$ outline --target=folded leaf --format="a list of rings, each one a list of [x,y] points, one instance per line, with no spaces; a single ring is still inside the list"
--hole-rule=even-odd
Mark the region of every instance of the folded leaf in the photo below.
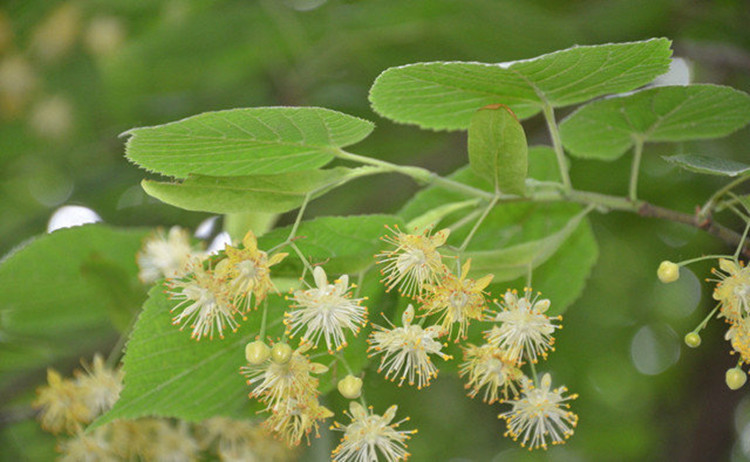
[[[141,184],[148,194],[164,202],[187,210],[217,213],[265,212],[270,213],[282,213],[299,207],[307,194],[313,192],[313,197],[317,197],[351,179],[367,174],[374,169],[366,167],[354,169],[340,167],[327,170],[315,170],[265,175],[231,176],[222,177],[198,175],[192,175],[181,182],[161,182],[145,180]]]

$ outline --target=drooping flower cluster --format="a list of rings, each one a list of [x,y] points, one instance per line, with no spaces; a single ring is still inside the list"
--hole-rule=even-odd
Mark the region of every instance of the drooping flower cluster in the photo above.
[[[206,337],[213,339],[215,335],[222,339],[226,330],[236,331],[239,325],[238,316],[244,317],[251,307],[251,300],[254,299],[256,306],[265,299],[269,291],[275,289],[270,277],[270,267],[280,262],[286,257],[287,253],[277,253],[270,257],[264,252],[258,249],[255,235],[250,231],[244,236],[242,249],[227,245],[225,252],[226,256],[214,265],[211,258],[206,256],[193,258],[184,265],[182,271],[167,280],[168,294],[170,298],[179,302],[170,310],[175,313],[172,324],[181,325],[180,329],[189,326],[192,330],[191,337],[197,340]]]
[[[317,432],[318,422],[333,415],[329,410],[319,404],[318,397],[320,393],[318,389],[319,381],[313,374],[321,374],[329,369],[322,364],[311,362],[305,353],[313,346],[305,342],[294,352],[287,343],[278,343],[272,348],[270,356],[257,364],[249,363],[241,368],[241,373],[247,377],[247,384],[253,387],[249,395],[251,399],[257,399],[266,404],[266,411],[271,412],[271,416],[264,422],[265,427],[279,436],[290,445],[297,445],[314,430]]]
[[[106,366],[103,359],[100,355],[96,355],[90,365],[84,365],[85,372],[77,371],[74,379],[65,379],[55,370],[49,369],[47,374],[48,385],[39,388],[37,398],[33,403],[33,407],[39,410],[39,416],[43,429],[55,434],[62,432],[72,434],[82,430],[85,425],[91,422],[98,416],[110,408],[117,400],[122,387],[123,374],[121,370],[114,370]]]
[[[451,358],[443,352],[439,337],[446,336],[457,343],[467,338],[471,321],[492,323],[491,327],[484,331],[485,344],[462,344],[463,361],[459,367],[459,375],[467,380],[466,385],[469,397],[481,396],[486,403],[510,403],[513,409],[500,415],[508,424],[508,434],[533,448],[546,448],[548,442],[558,444],[571,435],[578,418],[569,410],[567,402],[576,396],[561,398],[564,387],[549,391],[550,376],[546,373],[538,392],[521,368],[528,363],[534,364],[554,350],[554,331],[560,328],[561,317],[549,317],[550,300],[542,299],[529,288],[524,289],[522,297],[515,290],[508,290],[498,304],[499,311],[488,310],[486,305],[487,289],[493,279],[492,273],[476,279],[469,278],[471,259],[466,260],[455,275],[443,263],[438,248],[444,245],[449,235],[448,230],[443,230],[430,237],[428,232],[417,234],[406,234],[397,229],[390,229],[394,235],[382,239],[395,247],[375,256],[383,267],[383,282],[388,290],[398,286],[402,295],[416,299],[421,305],[422,317],[435,319],[435,325],[424,328],[413,324],[414,308],[410,304],[402,316],[403,327],[375,327],[369,339],[371,356],[382,355],[378,372],[385,371],[385,377],[402,385],[405,381],[420,388],[426,387],[439,372],[429,355],[437,355],[446,360]],[[357,460],[375,460],[370,453],[362,452]],[[345,441],[339,448],[347,447]]]

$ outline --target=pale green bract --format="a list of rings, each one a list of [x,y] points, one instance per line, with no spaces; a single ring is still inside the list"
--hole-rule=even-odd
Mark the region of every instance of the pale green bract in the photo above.
[[[184,178],[191,174],[224,176],[260,175],[309,170],[323,166],[334,158],[338,149],[359,142],[372,132],[374,123],[329,109],[309,107],[264,107],[208,112],[167,124],[151,127],[135,128],[123,134],[130,137],[126,144],[126,157],[145,169],[173,177]]]
[[[706,84],[696,84],[687,86],[667,86],[648,89],[628,95],[593,102],[580,108],[564,120],[560,125],[561,138],[566,149],[574,156],[610,160],[618,158],[634,145],[637,138],[644,142],[671,142],[722,137],[742,128],[750,122],[750,95],[729,87]]]
[[[181,182],[161,182],[146,180],[142,182],[143,189],[150,195],[168,204],[188,210],[218,213],[233,213],[254,212],[283,213],[299,207],[304,201],[308,193],[315,198],[350,180],[370,173],[373,168],[365,167],[354,169],[338,167],[333,169],[292,172],[277,174],[219,177],[214,176],[192,175]]]
[[[438,62],[413,64],[387,69],[376,80],[370,92],[370,100],[374,110],[382,116],[403,123],[416,124],[423,128],[456,130],[467,128],[474,113],[482,107],[493,104],[508,105],[521,120],[530,117],[541,111],[545,105],[563,107],[583,102],[603,95],[629,91],[649,83],[657,76],[668,70],[671,52],[669,39],[659,38],[638,42],[575,47],[526,60],[496,64],[465,62]]]
[[[750,165],[732,160],[694,154],[682,154],[684,155],[667,156],[663,157],[664,160],[686,170],[698,173],[732,177],[746,174],[750,172]]]

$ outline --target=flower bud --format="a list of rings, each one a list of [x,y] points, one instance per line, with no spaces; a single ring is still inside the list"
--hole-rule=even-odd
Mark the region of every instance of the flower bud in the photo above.
[[[286,364],[291,358],[293,352],[291,347],[286,343],[277,343],[272,347],[271,352],[271,360],[278,364]]]
[[[262,341],[258,340],[247,344],[245,348],[245,355],[247,362],[253,365],[258,365],[264,362],[271,354],[271,349]]]
[[[684,340],[685,344],[691,348],[697,348],[701,343],[701,339],[700,335],[696,332],[691,332],[687,334],[686,334],[684,338]]]
[[[737,367],[736,368],[728,369],[725,377],[726,383],[729,388],[733,390],[736,390],[740,388],[745,384],[747,380],[747,376],[741,368]]]
[[[675,281],[679,279],[679,266],[673,262],[665,260],[661,262],[657,271],[657,274],[660,281],[664,283],[670,283]]]
[[[351,375],[347,375],[346,377],[338,382],[337,387],[342,396],[348,399],[358,399],[361,395],[362,383],[362,379]]]

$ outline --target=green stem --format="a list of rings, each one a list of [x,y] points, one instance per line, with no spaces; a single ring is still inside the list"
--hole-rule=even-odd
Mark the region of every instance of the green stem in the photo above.
[[[708,255],[704,256],[698,257],[692,259],[681,261],[676,264],[680,266],[685,266],[697,262],[707,260],[717,259],[724,258],[731,259],[733,256],[725,255]]]
[[[632,161],[628,195],[629,200],[633,202],[637,201],[637,189],[639,173],[643,149],[643,140],[636,137],[634,147],[634,156]]]
[[[536,368],[534,362],[529,362],[532,373],[533,381],[536,387],[537,385],[538,387],[538,380]]]
[[[305,269],[311,273],[313,272],[313,268],[312,266],[304,255],[298,247],[297,245],[290,241],[289,245],[295,252],[305,267]]]
[[[693,332],[697,332],[696,333],[705,328],[710,319],[711,319],[719,308],[720,305],[717,305],[703,320],[694,330]]]
[[[743,248],[748,235],[748,233],[750,230],[750,221],[747,222],[747,223],[740,242],[735,252],[734,256],[734,260],[737,261],[740,254]]]
[[[411,166],[402,166],[385,161],[351,153],[339,149],[336,153],[337,157],[367,165],[371,165],[383,168],[383,169],[408,176],[419,182],[438,185],[444,188],[468,194],[469,195],[489,199],[495,198],[495,194],[452,180],[442,177],[424,168]],[[518,196],[506,196],[509,198]]]
[[[264,341],[266,331],[267,323],[267,312],[268,302],[266,299],[263,304],[261,322],[260,330],[259,335],[259,339],[260,341]]]
[[[492,209],[497,203],[499,199],[498,197],[494,197],[490,202],[474,225],[458,250],[459,253],[463,253],[466,248],[472,239],[474,235]]]
[[[551,105],[547,103],[544,105],[543,110],[544,117],[552,140],[554,152],[555,152],[562,181],[565,190],[571,190],[572,186],[568,171],[567,164],[556,121],[553,109]]]
[[[291,242],[295,237],[303,215],[305,211],[311,196],[311,193],[307,193],[299,210],[289,235],[286,240],[287,242]]]
[[[745,181],[750,180],[750,176],[744,176],[739,178],[732,181],[726,185],[715,192],[701,208],[699,213],[700,219],[706,219],[710,215],[714,208],[718,199],[726,193],[732,189]]]

